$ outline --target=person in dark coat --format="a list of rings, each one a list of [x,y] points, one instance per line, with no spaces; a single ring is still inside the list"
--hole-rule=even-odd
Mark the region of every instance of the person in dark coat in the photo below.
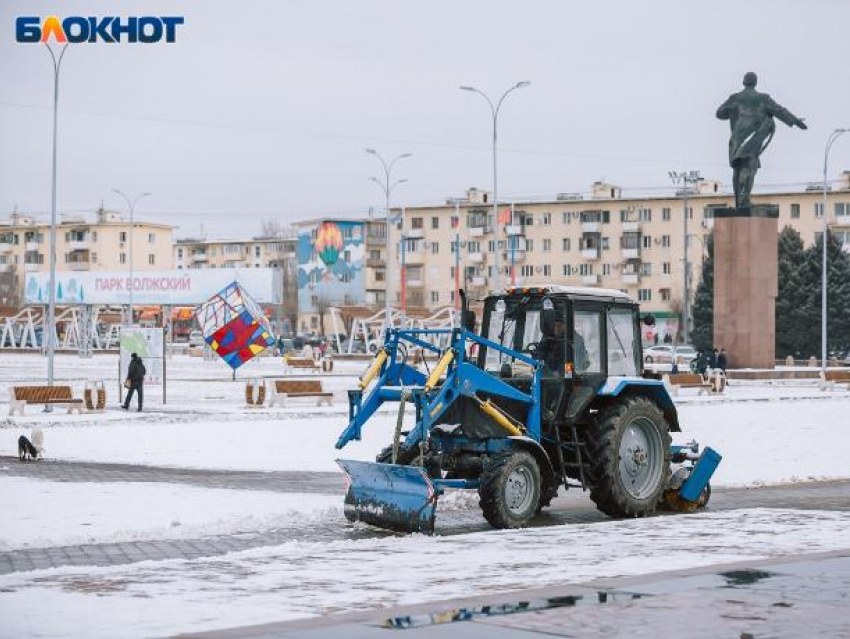
[[[704,375],[708,365],[708,360],[704,353],[701,349],[697,351],[697,356],[695,362],[695,369],[699,374]]]
[[[130,383],[124,386],[129,386],[128,391],[123,407],[124,410],[128,410],[134,392],[137,393],[138,406],[137,410],[141,413],[143,404],[143,384],[146,373],[146,369],[140,357],[136,353],[132,353],[130,364],[128,368],[127,381]]]
[[[708,360],[708,365],[711,370],[718,368],[718,349],[715,348],[710,354]]]
[[[727,369],[728,360],[725,349],[721,349],[719,354],[717,358],[717,367],[725,373]]]

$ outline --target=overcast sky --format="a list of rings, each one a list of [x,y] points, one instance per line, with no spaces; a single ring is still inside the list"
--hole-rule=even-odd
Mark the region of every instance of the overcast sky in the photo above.
[[[184,15],[175,44],[72,44],[62,65],[59,146],[59,211],[94,211],[103,199],[108,208],[122,206],[110,189],[154,193],[138,207],[139,217],[178,224],[182,235],[256,233],[263,218],[290,221],[323,215],[349,216],[383,208],[383,195],[367,177],[379,174],[377,160],[363,151],[372,146],[388,156],[408,151],[414,156],[397,164],[396,177],[410,180],[396,191],[394,205],[436,203],[473,185],[491,189],[490,111],[482,97],[458,90],[465,83],[497,95],[520,79],[533,84],[510,95],[500,114],[499,194],[509,198],[554,196],[555,192],[586,192],[593,181],[606,178],[634,194],[667,188],[669,169],[699,169],[704,176],[730,182],[727,160],[728,123],[715,120],[716,107],[739,88],[745,71],[757,71],[760,88],[809,123],[809,131],[779,127],[757,179],[757,187],[791,187],[820,177],[826,136],[836,126],[850,126],[850,3],[843,0],[670,2],[440,1],[209,1],[199,2],[120,2],[123,15]],[[14,22],[17,15],[109,15],[117,3],[14,1],[0,3],[0,220],[14,209],[46,216],[50,207],[52,67],[44,45],[14,43]],[[850,134],[833,148],[830,174],[850,168]]]

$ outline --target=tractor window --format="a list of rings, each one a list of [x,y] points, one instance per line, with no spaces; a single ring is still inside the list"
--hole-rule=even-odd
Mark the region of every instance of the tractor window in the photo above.
[[[515,321],[505,321],[505,310],[501,311],[494,307],[490,313],[490,319],[488,327],[487,337],[492,341],[499,343],[513,349],[514,337]],[[492,371],[498,371],[502,362],[508,358],[502,353],[493,348],[486,349],[485,370]]]
[[[607,342],[608,374],[612,376],[636,376],[638,373],[637,369],[636,350],[635,320],[633,312],[628,309],[610,309],[608,313],[607,330]]]
[[[601,314],[597,311],[586,311],[576,310],[574,317],[575,329],[573,339],[573,356],[576,373],[583,374],[601,373]]]
[[[542,337],[540,323],[540,311],[536,310],[532,311],[530,310],[525,313],[525,321],[523,339],[521,347],[521,350],[526,351],[529,344],[541,342]]]

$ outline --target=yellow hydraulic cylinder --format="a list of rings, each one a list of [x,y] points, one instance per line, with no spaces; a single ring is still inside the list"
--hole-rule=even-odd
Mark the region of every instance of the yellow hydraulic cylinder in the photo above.
[[[483,401],[479,401],[479,407],[483,412],[492,418],[508,432],[511,436],[521,436],[523,433],[503,412],[489,400]]]
[[[426,392],[430,392],[437,384],[442,376],[445,372],[455,356],[453,349],[449,348],[445,352],[427,380],[424,389]]]
[[[358,385],[361,390],[364,390],[371,382],[380,371],[388,356],[386,349],[382,348],[377,353],[371,365],[362,378],[359,380]]]

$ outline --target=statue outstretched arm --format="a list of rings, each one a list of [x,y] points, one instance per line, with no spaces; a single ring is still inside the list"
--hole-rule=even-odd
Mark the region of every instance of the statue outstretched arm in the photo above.
[[[718,109],[716,113],[716,118],[723,120],[727,120],[731,118],[734,110],[734,105],[733,96],[725,101]]]
[[[767,102],[767,112],[772,116],[778,119],[789,126],[796,126],[804,130],[808,128],[807,127],[803,119],[797,117],[784,107],[775,102],[772,98],[768,97]]]

